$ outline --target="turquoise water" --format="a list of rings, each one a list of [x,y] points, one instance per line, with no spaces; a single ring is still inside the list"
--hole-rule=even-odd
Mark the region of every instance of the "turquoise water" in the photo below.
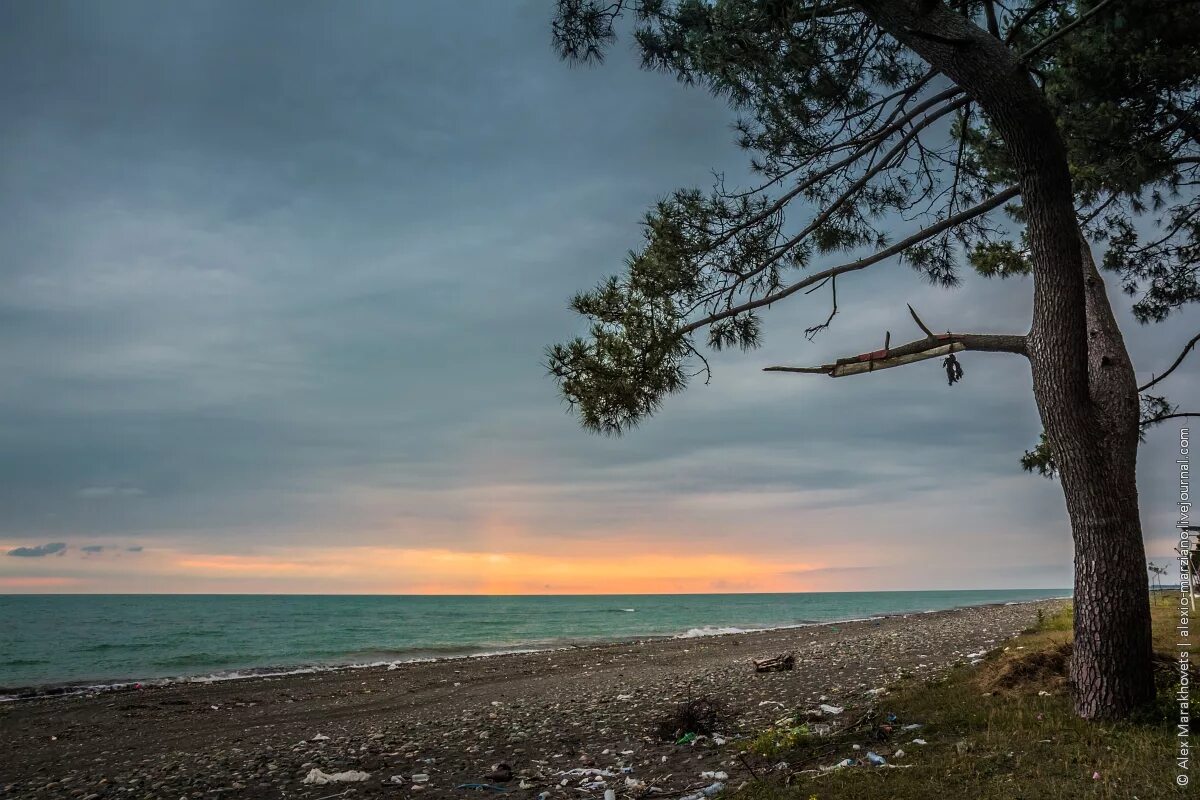
[[[994,603],[1019,602],[1069,594],[1069,589],[777,594],[447,597],[443,596],[0,595],[0,690],[51,684],[112,682],[200,676],[236,676],[240,672],[282,670],[301,667],[372,663],[550,647],[567,643],[658,636],[692,636]]]

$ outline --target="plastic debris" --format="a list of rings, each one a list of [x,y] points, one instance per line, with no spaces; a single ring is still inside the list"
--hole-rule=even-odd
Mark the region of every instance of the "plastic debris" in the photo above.
[[[423,773],[419,773],[411,776],[412,782],[416,784],[425,783],[429,781],[430,777],[428,774]]]
[[[729,776],[725,771],[705,771],[700,774],[700,779],[705,779],[721,781],[727,780]]]
[[[616,794],[615,790],[611,789],[606,789],[604,793],[604,800],[616,800]]]
[[[680,737],[675,744],[688,744],[694,742],[696,739],[696,734],[689,732]]]
[[[897,759],[901,758],[905,755],[905,751],[902,749],[897,749],[893,754],[893,758]]]
[[[328,741],[332,737],[319,733],[318,733],[311,737],[310,741]]]
[[[922,745],[922,746],[927,744],[926,740],[920,738],[912,739],[912,743],[918,745]]]
[[[609,777],[618,777],[618,774],[606,769],[590,768],[576,768],[558,773],[562,777],[587,777],[591,776],[608,778]]]
[[[326,773],[317,768],[312,768],[301,782],[307,784],[324,784],[342,782],[358,782],[367,780],[370,776],[370,773],[359,771],[347,771],[335,773]]]
[[[881,766],[887,764],[886,759],[872,751],[867,751],[866,758],[867,762],[875,766]]]
[[[702,800],[703,798],[712,797],[720,793],[724,790],[725,786],[724,782],[716,782],[695,792],[684,796],[680,800]]]
[[[397,785],[401,785],[405,783],[404,775],[392,775],[389,780],[389,783]]]
[[[821,770],[826,772],[853,766],[856,766],[860,763],[855,759],[851,758],[847,758],[835,764],[827,767],[820,767]]]
[[[831,715],[838,715],[843,713],[845,709],[844,708],[826,704],[820,704],[819,709],[825,713]]]
[[[923,726],[919,723],[910,723],[902,726],[901,730],[908,731],[920,729]]]

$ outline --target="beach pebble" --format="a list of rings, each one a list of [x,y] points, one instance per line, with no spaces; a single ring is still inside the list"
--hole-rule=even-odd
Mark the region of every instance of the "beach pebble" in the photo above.
[[[530,798],[600,800],[610,791],[619,799],[661,796],[706,800],[703,791],[735,774],[736,754],[759,731],[812,709],[811,734],[836,735],[849,715],[856,719],[881,693],[873,690],[925,663],[922,679],[939,674],[970,653],[1002,647],[1005,638],[1029,626],[1036,604],[1011,608],[980,608],[834,626],[689,639],[686,648],[671,640],[651,640],[474,659],[377,665],[364,671],[337,671],[211,683],[148,686],[136,694],[104,693],[53,701],[60,705],[14,704],[5,709],[13,777],[5,776],[5,797],[51,800],[82,800],[75,786],[106,798],[160,797],[205,800],[218,796],[322,797],[349,789],[360,798],[386,791],[441,796],[464,784],[508,785]],[[708,696],[731,706],[716,732],[690,730],[689,743],[677,744],[683,733],[660,737],[659,726],[682,702]],[[746,682],[746,651],[796,653],[796,670]],[[300,780],[315,770],[328,777],[346,773],[379,774],[373,781],[346,781],[300,793]],[[511,785],[491,777],[501,765],[513,765]],[[71,768],[51,772],[64,762],[57,748],[71,746]],[[858,768],[872,760],[863,747],[849,762]],[[918,731],[920,724],[887,719],[897,730]],[[193,741],[185,754],[171,742]],[[905,754],[876,754],[893,763]],[[796,768],[780,761],[780,776]],[[317,725],[336,734],[313,733]]]

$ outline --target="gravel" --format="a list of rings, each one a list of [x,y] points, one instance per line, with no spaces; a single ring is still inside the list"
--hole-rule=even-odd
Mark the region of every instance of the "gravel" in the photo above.
[[[997,605],[838,624],[687,639],[655,639],[548,651],[206,683],[181,683],[120,692],[26,700],[0,705],[0,798],[180,798],[388,798],[507,795],[534,798],[636,797],[696,793],[713,784],[712,774],[726,773],[731,789],[750,777],[738,754],[746,740],[788,712],[811,710],[835,727],[847,722],[902,673],[931,677],[955,663],[967,663],[1035,622],[1038,609],[1051,614],[1061,601]],[[713,732],[682,744],[660,740],[660,731],[684,701],[714,699],[722,711]],[[756,673],[750,660],[792,651],[797,655],[793,671]],[[343,779],[304,783],[306,776],[341,774]],[[845,708],[837,715],[820,708]]]

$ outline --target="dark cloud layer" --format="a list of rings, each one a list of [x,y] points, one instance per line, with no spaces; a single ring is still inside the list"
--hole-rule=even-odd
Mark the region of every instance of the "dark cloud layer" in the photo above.
[[[7,552],[7,556],[27,558],[39,558],[65,552],[67,545],[62,542],[54,542],[41,545],[27,547],[23,546],[12,549]]]
[[[1016,332],[1028,324],[1029,284],[970,281],[958,292],[934,290],[894,263],[839,286],[841,312],[830,334],[809,344],[801,331],[828,311],[817,294],[771,310],[762,352],[716,356],[712,386],[697,385],[632,435],[615,441],[587,436],[565,412],[540,364],[543,346],[580,331],[565,299],[620,267],[645,207],[673,187],[709,184],[713,168],[738,181],[745,159],[732,145],[730,110],[703,92],[639,70],[621,47],[603,69],[571,69],[556,60],[548,43],[549,2],[289,2],[171,4],[122,2],[7,3],[0,11],[0,289],[0,414],[0,535],[141,539],[229,553],[264,544],[366,544],[484,546],[479,519],[502,514],[549,538],[591,540],[615,529],[722,543],[751,523],[764,547],[889,546],[902,534],[915,554],[973,542],[989,570],[943,575],[942,585],[1025,582],[1024,563],[1039,565],[1035,582],[1061,583],[1071,573],[1061,498],[1054,484],[1016,475],[1016,460],[1039,431],[1026,365],[1013,357],[969,354],[966,381],[948,390],[935,364],[848,381],[806,380],[760,373],[766,363],[820,362],[910,331],[906,300],[933,326]],[[1155,432],[1143,451],[1143,503],[1152,541],[1169,534],[1171,436]],[[1186,320],[1138,330],[1124,317],[1141,371],[1162,369],[1189,334]],[[1198,388],[1192,372],[1171,388],[1182,397]]]

